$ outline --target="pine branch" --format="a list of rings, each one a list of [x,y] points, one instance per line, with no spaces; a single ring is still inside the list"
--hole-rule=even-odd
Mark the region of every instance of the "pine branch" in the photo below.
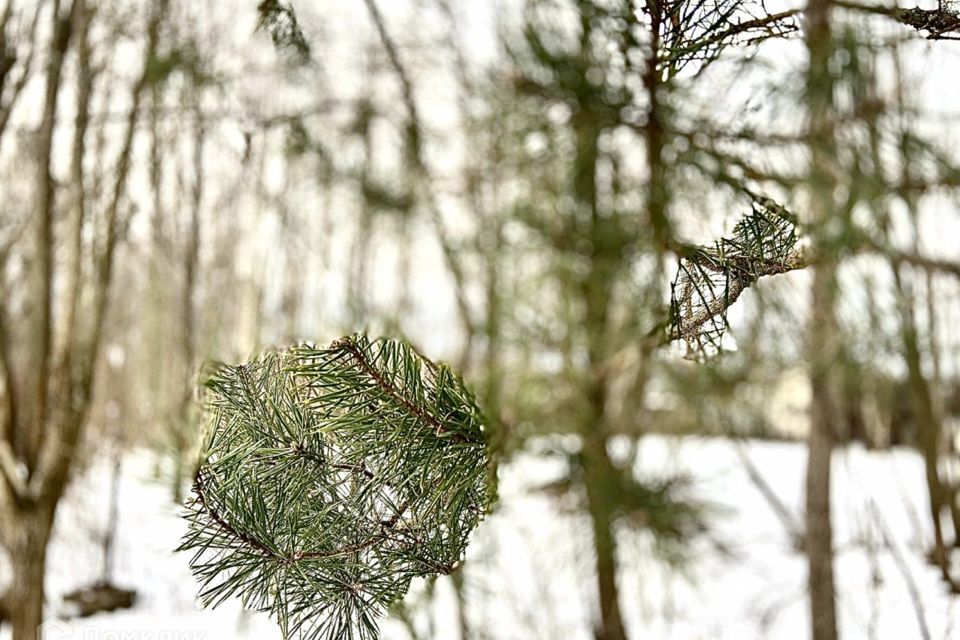
[[[649,337],[665,342],[682,339],[698,350],[708,347],[719,351],[722,337],[727,327],[727,311],[749,287],[762,277],[806,268],[816,263],[816,256],[807,255],[800,249],[796,216],[769,198],[748,192],[754,201],[752,210],[736,224],[731,237],[722,238],[712,245],[702,246],[673,243],[670,248],[678,255],[678,271],[672,284],[669,329],[665,339],[659,326]],[[922,270],[960,278],[960,263],[930,257],[900,250],[877,241],[862,232],[851,230],[847,248],[851,254],[875,254],[886,258],[896,265],[905,264]]]
[[[275,47],[292,51],[303,61],[309,60],[311,53],[311,48],[303,33],[295,12],[291,6],[277,0],[262,0],[258,5],[258,28],[267,31],[270,35]]]
[[[671,339],[684,339],[688,344],[702,348],[708,345],[718,349],[727,326],[726,315],[728,309],[746,289],[763,276],[779,274],[806,266],[806,262],[798,246],[795,216],[781,206],[766,198],[755,196],[752,211],[737,223],[731,236],[720,239],[711,247],[684,247],[678,265],[678,272],[671,289]]]
[[[387,395],[397,401],[400,405],[425,423],[435,428],[438,434],[444,432],[444,428],[435,418],[424,412],[401,394],[395,387],[384,379],[367,361],[362,353],[352,339],[347,338],[336,342],[333,346],[344,349],[352,355],[358,367],[373,380],[376,385]]]
[[[885,16],[919,31],[926,31],[928,40],[960,40],[960,12],[954,8],[942,6],[947,3],[943,3],[936,9],[923,9],[919,7],[907,8],[900,8],[895,6],[869,5],[846,0],[834,0],[833,4],[842,8],[877,15]]]
[[[413,578],[452,571],[464,552],[469,534],[488,508],[487,459],[480,414],[470,393],[448,367],[426,360],[404,342],[350,336],[322,349],[306,346],[268,354],[249,364],[218,369],[206,384],[207,438],[186,517],[190,527],[179,550],[193,550],[191,566],[201,585],[201,600],[212,607],[237,594],[247,607],[271,613],[287,636],[323,640],[378,637],[377,620],[387,607],[402,597]]]

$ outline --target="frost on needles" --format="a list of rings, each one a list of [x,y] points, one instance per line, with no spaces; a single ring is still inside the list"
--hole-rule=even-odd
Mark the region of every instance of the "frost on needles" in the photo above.
[[[279,624],[285,637],[319,640],[378,638],[378,620],[389,605],[404,596],[413,578],[450,573],[462,557],[470,534],[487,509],[493,488],[487,486],[488,459],[480,412],[471,393],[446,365],[430,362],[404,342],[353,335],[324,348],[301,346],[266,354],[249,364],[219,367],[205,384],[206,435],[203,450],[186,516],[190,526],[179,550],[192,550],[191,567],[200,584],[200,600],[213,607],[237,595],[247,608],[268,612]]]

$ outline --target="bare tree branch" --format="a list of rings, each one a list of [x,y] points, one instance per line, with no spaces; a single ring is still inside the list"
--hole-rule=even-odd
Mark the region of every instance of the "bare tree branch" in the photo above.
[[[85,399],[69,412],[69,417],[59,421],[55,428],[46,431],[37,471],[30,479],[30,491],[38,495],[59,495],[65,485],[69,471],[68,461],[76,445],[89,408],[89,402],[103,328],[113,271],[114,258],[119,235],[120,209],[124,199],[142,98],[151,80],[151,71],[160,38],[160,29],[169,7],[169,0],[160,0],[154,5],[147,29],[147,37],[141,74],[132,89],[132,102],[123,138],[123,142],[115,165],[112,189],[106,212],[103,247],[96,257],[93,309],[90,333],[86,340],[76,339],[74,346],[77,350],[75,359],[80,367],[80,373],[70,378],[69,397]]]
[[[767,502],[784,527],[787,533],[794,543],[801,544],[804,536],[803,526],[797,519],[795,515],[779,497],[754,463],[742,442],[735,442],[735,451],[748,477]]]
[[[4,387],[2,396],[4,400],[3,411],[0,415],[0,474],[3,478],[4,484],[17,499],[26,495],[26,488],[18,470],[15,456],[11,445],[18,417],[17,412],[17,400],[15,382],[12,369],[12,360],[8,344],[5,309],[0,306],[0,374],[3,378]]]
[[[82,287],[81,279],[83,258],[83,231],[87,216],[87,200],[84,165],[86,150],[85,140],[90,120],[89,111],[95,74],[91,66],[91,55],[89,39],[89,26],[93,16],[93,11],[84,0],[76,0],[78,7],[76,14],[77,49],[78,55],[77,102],[72,146],[71,177],[74,199],[74,210],[70,262],[68,270],[68,294],[61,352],[58,359],[57,374],[64,384],[70,372]]]
[[[672,62],[680,57],[693,56],[697,59],[709,61],[715,58],[722,49],[725,43],[736,40],[742,36],[746,36],[749,44],[771,38],[781,38],[799,30],[793,19],[802,12],[798,9],[792,9],[731,24],[727,28],[718,30],[713,29],[703,38],[681,41],[665,48],[665,54],[661,61]]]
[[[423,155],[423,127],[414,95],[412,82],[394,41],[387,30],[385,22],[375,0],[364,0],[366,6],[388,57],[401,85],[402,95],[408,118],[407,127],[407,141],[410,146],[410,157],[415,173],[415,186],[421,193],[426,202],[428,211],[436,229],[446,264],[455,282],[455,294],[457,306],[466,335],[468,347],[463,350],[466,355],[470,352],[469,346],[475,332],[470,307],[466,297],[465,276],[440,208],[437,198],[432,186],[433,182],[431,174]],[[460,363],[461,369],[466,363]]]
[[[38,1],[36,6],[27,36],[24,40],[30,44],[27,48],[27,55],[21,66],[21,72],[13,83],[10,96],[4,104],[0,105],[0,140],[1,142],[13,110],[31,74],[35,53],[40,48],[35,45],[37,28],[42,10],[46,2]],[[2,74],[0,74],[0,99],[2,99],[2,91],[6,86],[6,80],[16,61],[16,54],[11,55],[7,53],[7,37],[6,30],[11,17],[14,2],[10,0],[7,4],[0,28],[0,54],[3,58],[2,67]]]
[[[873,516],[875,524],[880,532],[882,538],[905,582],[917,620],[921,638],[925,640],[930,640],[931,637],[923,604],[923,600],[915,580],[901,552],[895,543],[887,525],[875,503],[871,500],[869,504],[869,509]]]
[[[14,500],[23,500],[29,496],[28,486],[24,481],[18,467],[17,461],[9,442],[5,440],[0,440],[0,470],[7,488],[13,495]]]
[[[52,43],[49,51],[43,113],[38,136],[39,141],[37,209],[38,213],[36,247],[39,268],[37,288],[40,312],[35,341],[34,397],[32,403],[32,423],[19,430],[14,446],[19,445],[30,470],[34,468],[48,414],[48,398],[50,390],[50,370],[53,336],[53,303],[54,255],[53,218],[57,188],[52,173],[53,140],[63,64],[73,31],[74,13],[77,3],[72,1],[69,12],[61,13],[59,0],[55,0],[52,13],[53,23]]]

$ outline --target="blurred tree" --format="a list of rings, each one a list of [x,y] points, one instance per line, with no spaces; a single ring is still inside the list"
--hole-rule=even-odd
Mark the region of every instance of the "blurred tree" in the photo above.
[[[812,0],[806,8],[807,26],[805,38],[808,61],[805,76],[804,107],[807,112],[806,131],[801,135],[810,159],[806,174],[796,180],[755,171],[750,160],[735,162],[741,167],[750,167],[751,179],[776,180],[797,189],[806,205],[801,231],[808,241],[807,251],[796,253],[790,268],[812,268],[811,303],[807,332],[807,360],[812,389],[806,482],[806,549],[813,638],[829,640],[838,637],[830,495],[832,451],[844,439],[850,388],[859,389],[863,372],[851,370],[851,357],[842,344],[845,328],[837,312],[845,293],[838,282],[842,258],[850,254],[880,253],[890,262],[900,310],[903,351],[919,447],[924,457],[935,541],[932,558],[951,590],[957,589],[949,567],[941,518],[944,510],[956,513],[956,503],[947,497],[938,468],[943,435],[935,412],[930,387],[922,369],[913,301],[904,292],[901,273],[907,264],[926,272],[928,279],[934,273],[958,274],[957,264],[925,257],[916,245],[912,250],[900,250],[888,233],[891,222],[889,200],[903,200],[916,219],[915,193],[935,185],[952,184],[952,162],[915,138],[910,142],[937,158],[938,171],[921,178],[914,172],[920,158],[901,153],[903,176],[891,181],[884,169],[890,156],[883,137],[904,123],[902,107],[876,90],[875,65],[878,54],[865,28],[845,26],[838,35],[833,27],[832,7],[888,17],[927,33],[930,39],[949,39],[960,26],[950,8],[941,6],[921,22],[924,11],[879,8],[852,3]],[[752,281],[742,282],[733,265],[710,273],[699,271],[690,276],[681,259],[681,302],[691,291],[691,283],[700,282],[691,292],[697,303],[680,308],[675,324],[682,335],[685,321],[695,327],[697,336],[726,328],[725,314],[720,324],[703,328],[702,317],[717,318],[710,305],[724,311]],[[867,224],[855,222],[854,214],[862,204],[870,214]],[[900,115],[887,119],[888,101]],[[759,140],[753,131],[740,139]],[[879,357],[877,345],[873,344],[871,357]],[[719,251],[729,261],[730,251]],[[772,142],[782,148],[785,139]],[[734,244],[739,252],[745,243]]]
[[[792,11],[770,15],[754,3],[646,2],[526,2],[522,39],[507,42],[513,64],[514,104],[505,109],[514,127],[511,155],[516,156],[513,221],[522,225],[526,250],[542,254],[544,267],[517,272],[513,277],[531,280],[540,291],[530,297],[533,323],[516,322],[531,310],[520,300],[503,312],[523,333],[521,338],[562,361],[560,372],[541,373],[551,390],[538,401],[520,396],[513,400],[534,405],[520,413],[524,420],[553,423],[553,429],[571,430],[580,437],[580,450],[570,458],[570,490],[582,491],[592,524],[599,620],[595,632],[597,639],[618,640],[627,637],[618,595],[618,535],[629,522],[651,530],[665,548],[681,546],[703,527],[700,508],[677,493],[678,482],[642,483],[635,478],[633,457],[613,457],[611,440],[638,421],[654,350],[666,341],[670,314],[662,302],[666,253],[705,257],[711,250],[688,247],[676,240],[671,219],[671,186],[678,170],[670,162],[677,93],[684,72],[710,65],[728,46],[782,36],[793,31]],[[631,169],[631,156],[637,147],[645,149],[646,166]],[[781,269],[790,268],[789,245],[781,255]]]
[[[833,446],[840,432],[841,409],[838,396],[839,391],[835,372],[840,355],[840,335],[836,313],[838,249],[842,246],[849,225],[841,223],[843,208],[837,204],[837,183],[835,129],[834,84],[830,61],[834,46],[831,28],[829,0],[810,0],[806,12],[807,22],[806,41],[809,58],[806,86],[808,112],[809,178],[809,223],[814,235],[815,263],[813,269],[809,331],[810,372],[812,392],[811,419],[808,438],[808,458],[806,474],[806,541],[812,634],[813,640],[834,640],[837,636],[836,597],[833,567],[833,541],[830,500],[831,466]]]
[[[0,441],[0,509],[2,525],[0,536],[12,563],[12,583],[5,600],[11,614],[14,640],[33,638],[42,619],[46,550],[59,501],[69,481],[71,466],[89,412],[102,334],[113,274],[116,250],[127,218],[126,189],[141,99],[151,81],[151,71],[168,2],[163,0],[152,6],[145,30],[144,55],[140,73],[130,90],[131,105],[122,129],[116,162],[109,175],[96,178],[110,181],[105,200],[90,198],[90,179],[83,164],[87,153],[85,137],[94,79],[90,33],[96,11],[83,0],[72,0],[68,6],[57,0],[49,4],[49,32],[37,31],[37,37],[48,36],[43,106],[37,136],[37,164],[32,243],[17,246],[18,257],[29,264],[30,289],[4,296],[0,319],[0,373],[4,380],[2,437]],[[72,49],[78,51],[78,94],[70,185],[75,196],[69,205],[59,198],[60,182],[53,175],[53,144],[60,107],[60,95],[71,76],[64,73],[65,61]],[[62,245],[69,248],[65,271],[58,273],[56,255]],[[59,219],[69,219],[70,237],[58,237]],[[55,282],[64,276],[72,287],[60,294]],[[5,268],[3,286],[8,287],[9,270]],[[40,49],[38,41],[26,45]],[[64,312],[55,313],[58,303]]]
[[[363,3],[386,60],[382,69],[371,55],[366,83],[340,123],[311,109],[283,119],[290,154],[304,159],[327,194],[335,190],[358,228],[348,243],[351,272],[345,279],[352,323],[391,314],[371,303],[379,228],[395,229],[380,212],[402,212],[404,233],[422,212],[431,222],[452,279],[465,344],[458,358],[465,370],[485,380],[484,406],[492,415],[493,436],[506,451],[538,433],[575,432],[580,449],[566,452],[570,471],[561,488],[581,498],[590,515],[597,571],[598,638],[625,637],[618,599],[617,554],[626,526],[642,523],[676,549],[703,524],[670,482],[643,484],[635,481],[632,456],[612,455],[615,435],[673,428],[645,406],[644,393],[661,357],[655,352],[671,335],[687,339],[692,357],[720,347],[728,307],[762,276],[811,266],[815,292],[805,354],[817,393],[808,472],[808,546],[813,613],[819,634],[827,638],[836,626],[830,575],[829,472],[832,446],[842,437],[843,386],[857,388],[834,364],[854,362],[837,345],[845,336],[834,306],[844,297],[835,290],[841,255],[876,252],[898,263],[950,273],[951,265],[897,249],[866,234],[851,233],[849,208],[861,195],[837,202],[855,165],[837,163],[850,146],[829,131],[838,117],[830,82],[840,59],[834,34],[806,33],[809,58],[802,101],[779,86],[773,95],[809,112],[807,128],[770,135],[732,120],[724,128],[694,112],[686,102],[713,63],[737,52],[730,49],[796,33],[800,9],[768,14],[760,2],[526,2],[521,35],[504,28],[511,68],[468,87],[467,122],[473,154],[462,183],[468,231],[465,241],[450,232],[450,209],[441,210],[439,163],[430,164],[431,123],[417,100],[418,61],[396,39],[376,1]],[[730,186],[751,209],[722,240],[696,247],[679,241],[677,200],[684,197],[686,170],[693,167],[716,185]],[[262,23],[279,43],[300,58],[310,50],[289,4],[261,2]],[[834,2],[850,11],[888,16],[937,40],[950,35],[949,9],[939,8],[936,15]],[[284,212],[291,247],[299,240],[296,198],[264,194],[260,204]],[[794,174],[761,169],[765,150],[788,154],[799,146],[816,158],[791,164]],[[735,388],[738,379],[710,366],[714,381],[703,393],[719,397]],[[763,194],[776,193],[784,203],[792,188],[806,207],[798,217]],[[671,311],[662,303],[671,259],[679,264]],[[376,167],[399,157],[395,186]],[[380,144],[379,124],[397,131],[398,145]],[[283,288],[296,291],[296,270],[287,269]],[[810,252],[800,252],[796,229],[810,241]],[[829,6],[811,3],[812,16],[825,16]],[[934,432],[934,468],[944,434]],[[742,345],[757,358],[770,354],[753,345]],[[931,497],[939,496],[938,476],[931,476]],[[839,117],[845,124],[861,117],[860,111]],[[258,320],[264,305],[259,297],[253,302]],[[405,243],[399,233],[382,246]],[[266,142],[258,161],[269,164]],[[394,83],[376,82],[392,73]],[[839,231],[825,223],[842,220]],[[699,222],[711,213],[697,210]]]

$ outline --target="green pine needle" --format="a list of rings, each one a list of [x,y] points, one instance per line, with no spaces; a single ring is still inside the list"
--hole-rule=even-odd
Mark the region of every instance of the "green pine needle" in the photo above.
[[[237,595],[249,609],[268,612],[279,624],[285,636],[316,640],[378,638],[378,621],[387,607],[404,596],[413,578],[450,573],[462,559],[469,535],[489,507],[486,469],[489,463],[480,412],[461,379],[445,365],[432,363],[404,342],[353,336],[338,340],[327,348],[304,346],[268,353],[246,365],[218,367],[206,383],[207,430],[203,454],[185,516],[190,526],[179,549],[192,551],[191,567],[200,584],[200,600],[211,607]]]

